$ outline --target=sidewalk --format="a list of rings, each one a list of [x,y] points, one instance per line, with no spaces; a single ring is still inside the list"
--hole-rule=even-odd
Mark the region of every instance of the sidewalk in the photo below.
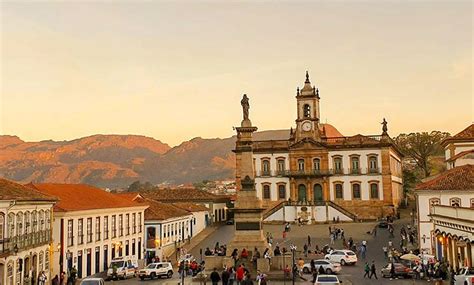
[[[217,224],[219,225],[209,226],[207,227],[197,235],[192,238],[190,242],[183,245],[182,248],[184,248],[188,253],[198,245],[204,240],[206,239],[221,227],[221,225]],[[171,254],[173,264],[177,263],[176,257],[176,253],[174,250]]]

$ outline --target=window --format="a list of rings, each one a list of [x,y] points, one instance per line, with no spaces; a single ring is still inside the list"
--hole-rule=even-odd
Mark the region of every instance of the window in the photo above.
[[[0,214],[0,240],[2,240],[3,242],[4,236],[4,214],[2,214],[4,213]]]
[[[123,216],[121,213],[119,216],[118,226],[119,232],[119,236],[123,236]]]
[[[268,160],[262,160],[262,175],[265,176],[270,176],[270,161]]]
[[[379,199],[379,188],[377,183],[370,183],[370,198],[373,199]]]
[[[461,205],[461,199],[456,197],[457,198],[452,198],[448,201],[450,201],[450,206],[455,207],[460,207]]]
[[[359,174],[360,172],[359,161],[359,157],[357,156],[352,156],[351,159],[351,173],[354,174]]]
[[[11,238],[15,236],[15,214],[13,213],[9,213],[8,216],[8,237]]]
[[[470,201],[470,208],[474,208],[474,198],[471,198]]]
[[[42,250],[39,254],[39,267],[40,271],[43,271],[43,264],[44,254]]]
[[[270,199],[270,185],[263,185],[263,199]]]
[[[283,174],[285,170],[285,160],[283,159],[278,159],[277,162],[277,166],[279,174]]]
[[[19,236],[23,234],[23,213],[19,212],[19,214],[18,212],[16,217],[17,225],[17,229],[16,227],[17,231],[17,236]]]
[[[13,285],[13,263],[11,260],[8,264],[7,269],[7,275],[8,281],[8,285]]]
[[[45,229],[45,222],[44,211],[42,210],[40,210],[39,215],[40,226],[39,230],[42,231]]]
[[[108,230],[108,216],[104,216],[104,240],[107,240],[108,238],[109,231]]]
[[[100,233],[101,228],[100,221],[100,217],[96,217],[95,223],[95,227],[96,241],[100,241],[101,237],[100,237],[101,235],[101,231]]]
[[[126,214],[125,223],[126,235],[130,235],[130,214]]]
[[[83,244],[83,219],[81,218],[82,219],[78,219],[78,244]]]
[[[334,172],[337,174],[342,174],[343,172],[343,170],[342,157],[334,157],[333,161],[334,163]]]
[[[319,172],[320,170],[320,160],[319,158],[315,158],[314,160],[313,158],[313,169],[315,172]]]
[[[46,220],[46,230],[52,229],[51,228],[51,214],[50,210],[46,210],[45,214]]]
[[[33,211],[32,214],[32,232],[38,232],[38,213],[37,211]]]
[[[49,270],[49,253],[46,253],[45,256],[45,260],[44,265],[45,263],[44,268],[45,270]]]
[[[136,213],[133,213],[132,216],[132,234],[135,234],[136,232]]]
[[[286,186],[284,184],[280,184],[279,186],[278,184],[278,198],[281,199],[286,199]]]
[[[68,231],[67,238],[67,242],[68,246],[72,246],[73,244],[73,220],[71,219],[72,220],[68,220],[68,225],[67,227]]]
[[[343,199],[343,184],[341,183],[336,183],[335,185],[334,183],[335,193],[335,199]]]
[[[353,199],[361,199],[361,187],[359,183],[353,183],[352,186]]]
[[[30,230],[31,226],[30,221],[30,212],[26,211],[28,212],[25,212],[25,217],[24,215],[25,221],[24,221],[25,223],[25,234],[29,234],[31,232]]]
[[[305,104],[303,108],[303,112],[304,110],[303,114],[305,118],[309,118],[311,115],[311,109],[309,104]]]
[[[304,159],[298,159],[298,171],[304,171],[305,169],[305,164]]]
[[[369,168],[369,173],[378,173],[378,169],[377,156],[373,155],[374,156],[369,156],[368,160]]]
[[[142,213],[140,213],[142,212],[138,213],[138,225],[139,229],[138,232],[141,233],[142,231]]]
[[[430,206],[432,206],[439,205],[440,203],[440,199],[438,198],[432,198],[428,200],[430,201],[429,202]]]
[[[88,243],[92,242],[92,218],[87,218],[87,241]]]

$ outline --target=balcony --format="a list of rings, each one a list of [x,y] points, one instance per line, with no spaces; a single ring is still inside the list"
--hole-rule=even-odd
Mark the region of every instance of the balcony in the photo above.
[[[263,178],[268,177],[319,177],[335,175],[380,175],[381,173],[379,168],[359,168],[355,169],[349,168],[343,168],[339,169],[309,170],[302,171],[298,170],[290,170],[268,171],[256,171],[255,177]]]
[[[334,171],[332,170],[308,170],[304,171],[300,170],[295,170],[297,171],[285,171],[284,175],[282,176],[291,177],[319,177],[330,176],[334,174]]]
[[[334,169],[334,175],[374,175],[381,174],[380,169],[378,168],[343,168],[341,169]]]
[[[14,236],[11,238],[6,238],[0,241],[0,253],[15,253],[15,251],[20,251],[25,250],[39,246],[49,244],[51,241],[51,231],[49,230],[42,231],[20,235],[21,236]]]

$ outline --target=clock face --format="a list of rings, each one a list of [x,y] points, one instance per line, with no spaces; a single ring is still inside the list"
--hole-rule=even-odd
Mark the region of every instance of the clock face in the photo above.
[[[311,122],[307,121],[303,123],[302,126],[302,130],[305,131],[311,131],[312,127],[312,126]]]

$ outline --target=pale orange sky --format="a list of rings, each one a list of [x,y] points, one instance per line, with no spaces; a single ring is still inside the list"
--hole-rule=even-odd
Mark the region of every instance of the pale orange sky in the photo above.
[[[125,2],[59,1],[49,2],[9,2],[1,1],[1,15],[0,134],[17,135],[25,140],[71,139],[98,133],[109,134],[137,134],[151,136],[173,145],[195,137],[227,137],[233,135],[232,126],[239,125],[241,118],[240,97],[246,92],[250,98],[250,117],[259,130],[288,128],[293,126],[296,115],[295,92],[297,86],[303,86],[305,70],[309,70],[312,82],[320,89],[322,121],[334,124],[344,135],[363,134],[380,134],[380,122],[384,116],[389,123],[389,133],[395,135],[401,132],[440,130],[457,133],[473,121],[472,72],[472,55],[473,9],[471,1],[369,1],[207,2],[203,1],[149,2],[131,1]]]

